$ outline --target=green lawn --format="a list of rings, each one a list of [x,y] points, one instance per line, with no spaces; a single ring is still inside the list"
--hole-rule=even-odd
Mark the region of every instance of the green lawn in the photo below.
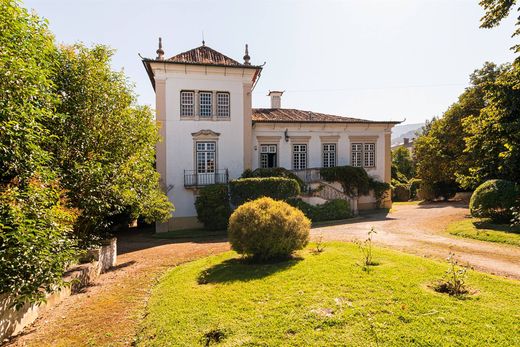
[[[513,228],[508,225],[495,224],[477,219],[473,218],[467,218],[463,220],[454,222],[447,226],[447,231],[451,234],[463,237],[486,241],[511,244],[512,245],[520,246],[520,227],[515,227]]]
[[[520,345],[520,282],[500,278],[475,272],[469,272],[469,285],[473,292],[467,299],[460,299],[433,291],[429,286],[444,275],[447,264],[384,249],[375,249],[375,261],[381,263],[368,273],[359,266],[361,255],[356,245],[348,243],[327,243],[324,253],[316,255],[311,253],[312,246],[300,253],[301,259],[266,265],[250,264],[239,261],[236,253],[230,252],[181,265],[168,272],[154,288],[137,341],[137,346],[204,346],[205,336],[224,334],[220,346],[464,346],[490,345],[507,346]]]

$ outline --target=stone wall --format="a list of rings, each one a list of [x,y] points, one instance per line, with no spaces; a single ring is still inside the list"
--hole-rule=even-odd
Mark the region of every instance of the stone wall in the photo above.
[[[38,317],[39,313],[55,305],[60,302],[65,298],[77,292],[94,281],[100,274],[106,272],[112,267],[116,265],[117,255],[117,248],[116,237],[109,240],[99,248],[89,251],[92,257],[92,261],[88,263],[76,265],[70,268],[64,275],[64,281],[70,284],[46,296],[46,302],[41,304],[27,304],[17,310],[12,306],[14,297],[4,294],[0,295],[0,346],[4,339],[14,336],[22,332],[24,328],[35,321]]]

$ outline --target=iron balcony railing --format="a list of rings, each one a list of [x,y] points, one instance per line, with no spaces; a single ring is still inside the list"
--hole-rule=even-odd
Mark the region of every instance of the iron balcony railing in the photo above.
[[[184,186],[188,188],[199,187],[205,186],[213,184],[227,184],[229,177],[227,169],[222,169],[220,170],[215,170],[215,172],[210,172],[200,173],[195,170],[184,170]]]

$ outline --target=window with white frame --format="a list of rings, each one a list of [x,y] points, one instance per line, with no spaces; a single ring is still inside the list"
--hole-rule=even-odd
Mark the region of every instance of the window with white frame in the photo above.
[[[182,91],[180,96],[181,100],[181,116],[183,117],[187,117],[194,116],[194,103],[195,93],[192,91]]]
[[[363,162],[362,159],[362,154],[363,144],[359,143],[353,143],[351,146],[351,160],[352,166],[358,167],[362,167]]]
[[[296,170],[302,170],[307,168],[307,145],[305,144],[294,144],[293,147],[293,169]]]
[[[336,165],[336,144],[323,144],[323,167],[335,167]]]
[[[363,153],[364,167],[375,167],[375,144],[373,143],[366,143],[364,144]]]
[[[217,95],[217,117],[226,118],[226,117],[230,117],[230,94],[226,92],[218,92]]]
[[[367,167],[365,168],[375,167],[375,143],[352,143],[351,148],[351,158],[352,166],[361,167]]]
[[[277,167],[277,145],[273,144],[268,144],[270,145],[260,145],[260,167],[263,168],[273,168]]]
[[[196,142],[196,167],[197,173],[214,173],[216,168],[216,143],[212,141],[206,142]]]
[[[202,117],[211,117],[212,115],[212,99],[213,93],[211,92],[199,92],[199,116]]]

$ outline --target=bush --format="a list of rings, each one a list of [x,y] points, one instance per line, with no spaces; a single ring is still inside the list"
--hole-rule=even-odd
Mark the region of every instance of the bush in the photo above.
[[[299,210],[284,202],[265,197],[244,204],[236,209],[229,219],[229,240],[233,249],[238,253],[261,260],[267,260],[288,257],[296,250],[301,249],[306,246],[309,240],[310,220]]]
[[[195,205],[197,212],[197,217],[200,222],[203,223],[205,228],[211,230],[226,229],[231,212],[227,185],[221,184],[217,184],[213,185],[207,186],[200,190],[200,194],[196,197]]]
[[[324,168],[320,170],[321,177],[326,181],[331,182],[339,182],[342,186],[344,193],[351,196],[362,195],[368,194],[370,189],[370,179],[364,168],[349,166],[336,166],[338,167]]]
[[[245,178],[234,180],[230,182],[230,189],[231,201],[236,207],[248,201],[254,200],[261,197],[269,197],[276,200],[286,200],[300,194],[300,187],[296,181],[297,180],[279,177],[269,177],[265,178]]]
[[[241,178],[254,178],[281,177],[286,178],[293,179],[297,181],[301,191],[305,190],[305,184],[302,179],[292,172],[284,168],[279,167],[277,168],[260,168],[253,170],[248,169],[243,172]]]
[[[470,210],[472,217],[489,218],[495,222],[509,222],[512,217],[512,209],[515,205],[520,193],[518,185],[510,181],[497,179],[499,180],[489,180],[480,185],[473,193],[470,200]]]
[[[408,183],[410,191],[410,195],[412,199],[418,198],[417,197],[418,191],[420,188],[422,180],[421,179],[413,178]]]
[[[385,182],[378,181],[371,177],[369,177],[369,189],[373,191],[374,192],[374,196],[376,200],[376,207],[381,209],[381,205],[383,201],[388,195],[389,190],[391,189],[391,185],[389,183]]]
[[[320,205],[314,206],[300,199],[290,199],[286,202],[297,208],[303,212],[307,218],[314,222],[337,220],[350,218],[353,216],[348,202],[344,200],[338,199],[328,201],[325,203]]]
[[[438,199],[446,201],[454,197],[458,189],[458,185],[453,182],[440,182],[430,183],[423,180],[420,184],[420,188],[417,192],[417,197],[422,200],[431,201]]]
[[[393,197],[394,201],[406,201],[410,200],[411,194],[410,190],[408,186],[404,184],[398,184],[400,185],[395,186],[393,190]]]

